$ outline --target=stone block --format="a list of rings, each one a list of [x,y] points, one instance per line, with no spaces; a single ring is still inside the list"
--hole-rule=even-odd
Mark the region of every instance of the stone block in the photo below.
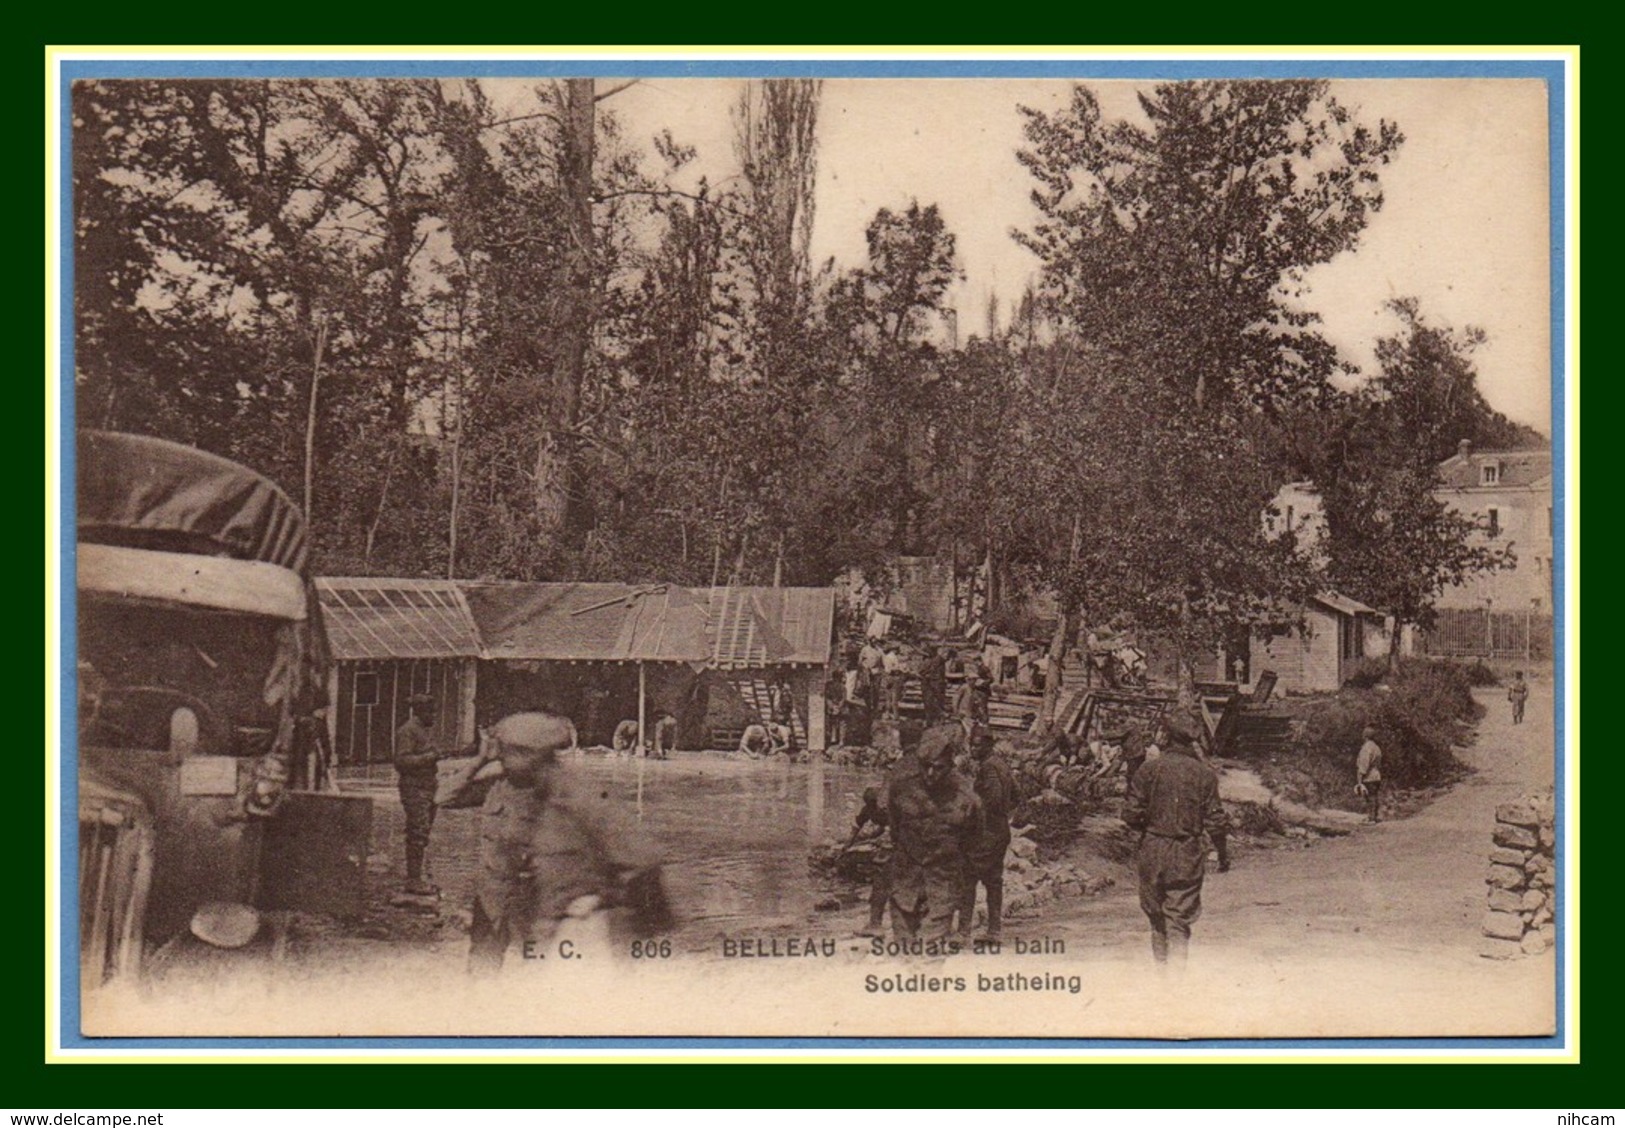
[[[1543,938],[1546,942],[1548,947],[1555,947],[1556,941],[1556,932],[1554,924],[1549,922],[1540,926],[1537,931]]]
[[[1523,953],[1520,943],[1515,941],[1490,938],[1485,938],[1480,941],[1479,954],[1485,958],[1501,960],[1507,960],[1520,957]]]
[[[1488,899],[1488,910],[1496,912],[1516,912],[1521,910],[1522,902],[1522,895],[1516,891],[1497,888],[1491,888]]]
[[[1489,854],[1489,860],[1498,864],[1523,867],[1527,870],[1531,863],[1531,859],[1538,856],[1527,850],[1521,850],[1505,847],[1494,847]]]
[[[1517,913],[1487,912],[1483,918],[1481,929],[1484,936],[1516,941],[1521,939],[1525,931],[1524,922]]]
[[[1552,860],[1544,855],[1537,853],[1530,853],[1522,864],[1522,868],[1531,875],[1543,872],[1550,872],[1553,868]]]
[[[1520,909],[1525,912],[1534,913],[1546,905],[1546,894],[1539,889],[1527,889],[1522,893]]]
[[[1524,799],[1499,805],[1496,809],[1496,819],[1499,823],[1531,828],[1539,827],[1540,819],[1535,804],[1531,800]]]
[[[1548,925],[1553,921],[1554,917],[1551,904],[1547,904],[1534,913],[1531,923],[1537,927]]]
[[[1520,945],[1523,952],[1529,955],[1537,955],[1545,951],[1549,945],[1539,931],[1530,931],[1522,938]]]
[[[1498,821],[1493,833],[1493,840],[1498,846],[1528,849],[1534,849],[1539,843],[1538,832],[1532,828]]]
[[[1535,800],[1534,806],[1541,825],[1552,825],[1555,820],[1555,797],[1553,793],[1545,792]]]
[[[1526,886],[1529,877],[1520,869],[1512,867],[1492,864],[1488,868],[1486,880],[1491,886],[1504,889],[1513,889],[1520,890]]]
[[[1539,828],[1538,835],[1538,841],[1541,848],[1549,852],[1555,849],[1555,827],[1551,825],[1544,825]]]

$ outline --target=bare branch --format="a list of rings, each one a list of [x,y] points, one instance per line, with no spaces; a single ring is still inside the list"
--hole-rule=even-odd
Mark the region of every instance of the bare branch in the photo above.
[[[601,102],[623,91],[639,84],[640,80],[634,79],[623,83],[604,92],[595,95],[594,102]]]

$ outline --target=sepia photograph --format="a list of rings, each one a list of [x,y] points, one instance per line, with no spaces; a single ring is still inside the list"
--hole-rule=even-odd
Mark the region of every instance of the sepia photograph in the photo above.
[[[783,63],[476,61],[394,68],[362,58],[334,68],[292,59],[60,64],[59,302],[60,680],[48,799],[56,805],[60,1040],[76,1050],[280,1038],[307,1045],[654,1044],[1221,1048],[1334,1046],[1563,1049],[1571,999],[1571,830],[1567,506],[1563,62],[1502,58],[1455,69],[1349,60],[1210,65]]]

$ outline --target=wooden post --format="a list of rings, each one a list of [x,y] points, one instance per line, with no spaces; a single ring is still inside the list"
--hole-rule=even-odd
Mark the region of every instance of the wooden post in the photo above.
[[[460,721],[458,733],[459,746],[465,747],[473,744],[476,738],[477,660],[470,658],[463,661],[460,682]]]
[[[635,755],[637,766],[637,816],[640,822],[643,818],[643,790],[645,758],[646,667],[644,662],[638,661],[638,739]]]
[[[329,746],[332,751],[336,767],[339,760],[337,736],[340,682],[338,668],[336,661],[329,669],[327,677],[327,691],[328,701],[325,719],[329,738]]]

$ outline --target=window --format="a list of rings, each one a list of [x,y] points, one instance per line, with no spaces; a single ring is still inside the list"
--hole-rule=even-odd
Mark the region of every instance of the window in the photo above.
[[[1492,537],[1498,536],[1500,531],[1499,512],[1498,508],[1490,507],[1487,512],[1488,530],[1488,535]]]
[[[1499,477],[1499,467],[1497,463],[1486,463],[1481,468],[1481,484],[1486,485],[1493,485],[1498,483]]]
[[[1340,655],[1343,660],[1355,660],[1363,657],[1363,645],[1362,628],[1357,618],[1353,616],[1338,616],[1338,630]]]
[[[379,702],[379,684],[377,672],[368,671],[357,671],[354,678],[354,704],[359,707],[365,707],[376,706]]]

